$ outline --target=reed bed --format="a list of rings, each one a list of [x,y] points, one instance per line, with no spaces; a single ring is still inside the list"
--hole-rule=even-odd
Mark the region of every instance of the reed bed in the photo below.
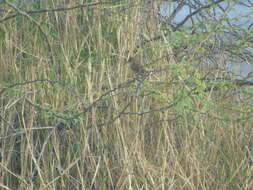
[[[173,32],[160,40],[156,40],[143,44],[142,42],[157,35],[164,36],[164,30],[158,23],[152,7],[146,7],[148,14],[144,10],[142,1],[118,1],[110,3],[87,4],[86,6],[64,11],[51,11],[35,14],[21,14],[23,10],[35,10],[34,5],[27,5],[22,9],[15,9],[5,4],[6,8],[12,10],[15,17],[1,22],[0,31],[0,144],[1,150],[0,161],[0,189],[105,189],[129,190],[134,189],[211,189],[252,189],[252,127],[253,123],[252,110],[252,89],[247,86],[238,86],[232,82],[227,83],[203,81],[202,78],[207,74],[206,69],[197,69],[192,63],[200,65],[202,61],[199,57],[208,55],[207,50],[203,48],[212,33],[202,36],[189,37],[184,33]],[[63,7],[72,7],[76,5],[74,1],[46,0],[40,3],[38,8],[42,10]],[[128,60],[132,57],[150,73],[141,75],[131,70]],[[190,43],[191,48],[187,50],[180,49],[186,43]],[[223,75],[218,71],[212,69],[212,73]]]

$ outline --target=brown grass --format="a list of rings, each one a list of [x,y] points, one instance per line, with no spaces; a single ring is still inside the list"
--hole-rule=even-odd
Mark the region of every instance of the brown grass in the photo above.
[[[3,22],[1,26],[0,57],[0,126],[0,146],[1,150],[0,175],[0,189],[123,189],[212,189],[252,189],[252,172],[249,166],[252,141],[252,108],[246,94],[253,94],[249,87],[237,87],[232,84],[223,86],[218,90],[205,91],[205,85],[211,85],[200,80],[203,74],[190,64],[200,62],[195,57],[205,39],[183,56],[175,57],[170,54],[174,52],[172,38],[151,42],[142,47],[135,54],[135,49],[142,39],[163,33],[155,22],[154,15],[150,14],[146,25],[141,25],[142,19],[140,1],[123,1],[118,3],[62,12],[52,12],[32,15],[40,24],[47,36],[53,51],[53,63],[50,59],[50,52],[44,37],[36,25],[23,15]],[[139,62],[149,70],[165,67],[164,71],[152,74],[144,80],[135,80],[136,75],[131,71],[126,61],[129,56],[135,56]],[[42,8],[55,8],[63,5],[61,0],[51,2],[46,0],[41,3]],[[72,1],[66,2],[63,6],[74,6]],[[186,80],[198,85],[182,83]]]

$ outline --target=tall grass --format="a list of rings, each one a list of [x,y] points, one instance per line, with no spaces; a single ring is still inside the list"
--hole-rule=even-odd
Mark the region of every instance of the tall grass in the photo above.
[[[0,57],[0,101],[1,105],[0,132],[1,138],[0,189],[167,189],[252,189],[252,172],[249,166],[252,142],[252,90],[248,87],[238,87],[231,83],[218,83],[204,82],[200,79],[206,74],[192,65],[202,63],[196,56],[208,54],[202,48],[208,40],[209,36],[196,37],[196,41],[192,42],[192,37],[182,36],[174,39],[175,32],[162,40],[149,42],[140,47],[142,40],[164,33],[151,10],[147,15],[143,13],[141,1],[120,1],[115,3],[63,11],[50,12],[30,15],[38,22],[48,38],[43,35],[36,24],[23,15],[4,21],[1,26]],[[155,72],[145,77],[140,77],[130,69],[127,60],[130,56],[149,70],[164,69],[159,72]],[[75,6],[74,1],[46,0],[39,4],[40,9],[49,9]],[[179,52],[178,56],[173,55],[176,51],[174,47],[184,42],[191,42],[192,50]],[[12,9],[5,4],[5,9]],[[52,49],[48,48],[47,39]],[[35,7],[24,7],[28,10]],[[153,10],[152,6],[146,8]]]

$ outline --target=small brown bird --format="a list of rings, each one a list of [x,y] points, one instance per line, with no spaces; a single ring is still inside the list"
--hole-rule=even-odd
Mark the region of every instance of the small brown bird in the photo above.
[[[133,57],[130,57],[128,60],[128,62],[130,65],[131,70],[137,74],[140,75],[146,75],[148,73],[147,70],[145,70],[143,66],[135,61]]]

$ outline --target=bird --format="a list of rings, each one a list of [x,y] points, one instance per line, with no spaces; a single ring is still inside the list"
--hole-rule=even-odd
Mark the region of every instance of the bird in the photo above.
[[[128,60],[128,62],[130,65],[130,69],[135,73],[139,75],[147,75],[148,71],[143,67],[144,66],[136,62],[134,58],[132,57],[131,56]]]

